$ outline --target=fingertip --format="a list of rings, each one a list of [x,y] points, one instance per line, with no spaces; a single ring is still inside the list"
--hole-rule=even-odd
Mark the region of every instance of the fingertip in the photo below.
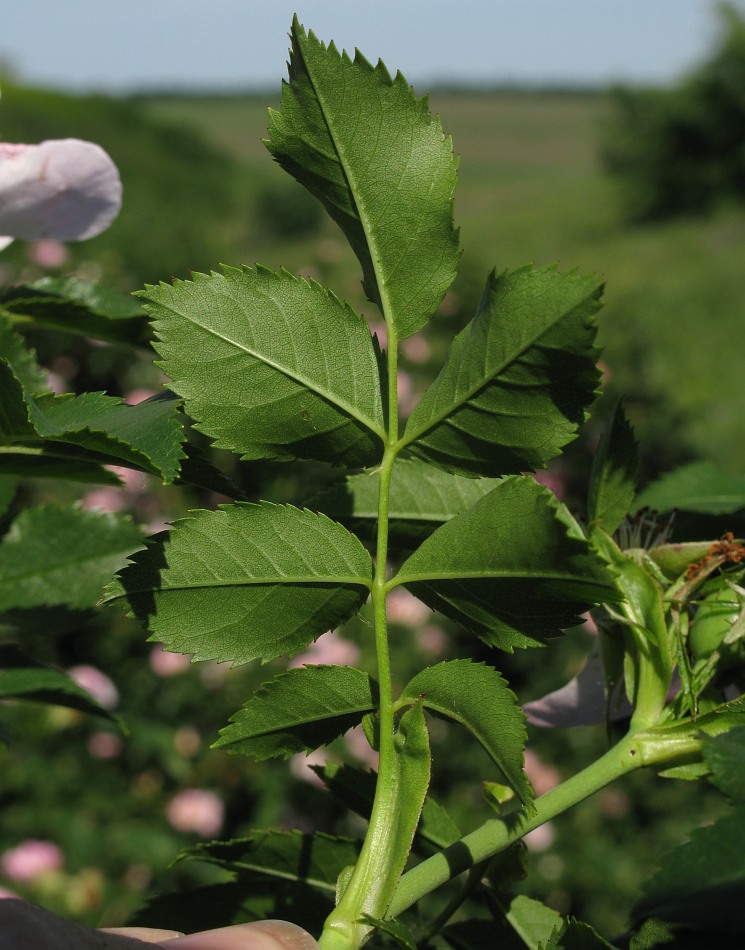
[[[189,935],[157,944],[172,950],[318,950],[319,946],[315,939],[304,929],[287,921],[277,920],[266,920],[231,926]]]

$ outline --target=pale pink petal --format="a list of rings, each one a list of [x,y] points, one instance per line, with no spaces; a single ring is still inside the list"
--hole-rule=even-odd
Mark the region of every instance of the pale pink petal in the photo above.
[[[354,643],[342,637],[335,631],[330,631],[313,643],[301,654],[292,659],[289,664],[289,668],[298,668],[307,664],[352,666],[359,661],[360,650]]]
[[[120,211],[122,188],[118,172],[108,154],[96,144],[75,139],[46,140],[37,145],[0,143],[0,234],[12,236],[0,239],[0,248],[14,238],[32,241],[51,239],[60,241],[83,240],[96,236],[110,225]]]
[[[58,268],[65,264],[69,256],[69,253],[65,245],[55,240],[46,239],[29,244],[28,255],[32,262],[40,267],[47,268]]]
[[[116,707],[119,701],[119,694],[117,688],[109,677],[96,667],[84,664],[69,668],[66,672],[77,685],[91,694],[100,705],[107,709],[112,709]]]
[[[192,832],[204,837],[212,837],[219,832],[224,820],[224,806],[218,795],[208,790],[189,788],[178,792],[171,800],[166,809],[166,816],[169,823],[177,830],[184,832]]]
[[[581,672],[561,688],[522,706],[530,724],[543,727],[567,727],[596,724],[604,721],[606,713],[606,690],[604,669],[599,648],[594,648]],[[631,707],[625,699],[618,708],[611,707],[611,719],[623,718],[631,714]]]
[[[43,874],[60,869],[64,862],[63,854],[57,845],[50,841],[31,839],[27,839],[4,853],[0,859],[0,869],[4,875],[14,881],[25,882],[32,881]]]

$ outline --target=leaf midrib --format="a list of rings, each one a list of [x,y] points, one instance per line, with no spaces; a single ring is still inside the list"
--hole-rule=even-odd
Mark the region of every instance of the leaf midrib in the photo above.
[[[301,875],[296,873],[280,871],[268,864],[256,863],[226,859],[212,859],[201,856],[205,860],[211,860],[221,866],[243,870],[256,872],[268,877],[296,882],[300,882],[335,895],[336,891],[336,885],[316,878]]]
[[[331,121],[326,101],[312,74],[309,62],[303,50],[303,63],[314,93],[319,103],[325,124],[334,147],[339,164],[345,178],[356,212],[364,233],[380,297],[381,310],[390,334],[393,327],[393,322],[387,285],[382,272],[382,262],[374,236],[374,227],[360,197],[360,193],[356,186],[356,180],[352,170],[345,160],[344,152],[340,145],[340,140],[335,131]],[[383,438],[386,439],[387,433],[383,433]]]
[[[370,711],[377,708],[374,702],[347,706],[342,710],[329,710],[309,718],[271,725],[259,731],[252,731],[249,735],[245,735],[241,738],[227,741],[220,747],[272,736],[318,722],[324,722],[342,718],[357,713]],[[235,719],[226,729],[226,734],[228,729],[242,725],[241,719]]]
[[[398,451],[417,440],[447,419],[482,390],[491,383],[511,365],[523,356],[526,352],[537,344],[544,335],[554,328],[560,322],[570,317],[587,299],[587,294],[582,300],[578,302],[568,310],[564,311],[548,325],[544,327],[526,342],[521,349],[500,364],[488,377],[484,378],[466,390],[462,398],[454,400],[439,413],[428,418],[425,425],[418,430],[409,434],[407,429],[397,443]],[[467,346],[464,351],[469,352]],[[441,385],[445,383],[444,377]]]
[[[177,584],[160,587],[128,587],[121,592],[107,598],[111,601],[139,594],[164,594],[181,591],[251,586],[281,586],[287,584],[298,585],[317,584],[321,586],[358,586],[372,589],[372,580],[356,575],[337,575],[328,577],[316,575],[293,575],[279,577],[275,575],[269,578],[245,578],[221,581]]]
[[[595,587],[610,588],[601,581],[572,574],[557,572],[552,572],[517,570],[508,570],[476,572],[472,571],[445,571],[409,574],[398,574],[390,580],[385,589],[389,591],[397,586],[425,581],[452,580],[507,579],[554,580],[579,584],[590,584]]]
[[[319,386],[295,369],[283,366],[276,361],[244,344],[237,341],[221,333],[214,328],[198,322],[187,314],[180,311],[173,305],[158,304],[176,316],[187,321],[197,328],[209,334],[262,363],[276,370],[286,377],[296,382],[317,395],[321,398],[344,411],[349,416],[355,419],[379,437],[384,440],[386,435],[385,430],[381,427],[371,418],[360,412],[358,407],[334,393],[324,392]]]

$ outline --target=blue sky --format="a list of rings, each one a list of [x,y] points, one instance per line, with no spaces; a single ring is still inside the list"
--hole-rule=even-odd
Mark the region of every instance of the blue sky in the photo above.
[[[321,38],[348,49],[358,46],[369,59],[382,58],[392,70],[400,68],[412,83],[487,82],[604,84],[615,80],[660,84],[673,81],[706,54],[717,31],[716,3],[707,0],[407,0],[102,0],[1,0],[6,13],[0,34],[0,60],[24,82],[78,91],[96,89],[117,92],[164,87],[210,89],[273,86],[284,73],[288,31],[293,12]],[[745,0],[736,0],[736,5],[745,10]]]

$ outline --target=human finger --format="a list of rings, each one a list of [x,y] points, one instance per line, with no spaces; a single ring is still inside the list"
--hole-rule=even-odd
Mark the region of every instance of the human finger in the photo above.
[[[171,950],[319,950],[319,945],[309,933],[295,924],[280,920],[265,920],[226,927],[215,930],[206,931],[163,941],[161,945]]]

